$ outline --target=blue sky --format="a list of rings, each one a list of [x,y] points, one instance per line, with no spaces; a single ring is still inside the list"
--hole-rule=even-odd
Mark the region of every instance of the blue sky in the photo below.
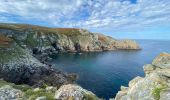
[[[144,39],[170,39],[170,0],[0,0],[0,23],[23,23],[39,25],[53,27],[69,27],[84,28],[89,30],[93,32],[103,33],[111,36],[117,38],[121,38]]]

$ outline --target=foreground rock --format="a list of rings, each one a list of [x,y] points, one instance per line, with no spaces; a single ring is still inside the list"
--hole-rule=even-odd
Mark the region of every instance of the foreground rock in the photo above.
[[[88,91],[77,85],[67,84],[69,85],[64,85],[60,87],[60,89],[56,91],[55,96],[56,99],[59,100],[98,100],[100,99],[96,97],[98,96],[94,96],[96,95],[92,93],[93,92]]]
[[[15,100],[20,99],[23,95],[22,91],[17,89],[15,89],[8,85],[5,86],[0,88],[0,100]]]
[[[129,82],[129,87],[124,87],[120,89],[122,90],[118,92],[116,96],[115,100],[169,100],[170,96],[170,54],[164,53],[161,54],[153,60],[152,64],[149,64],[144,66],[144,70],[146,75],[144,78],[140,77],[137,77],[133,79],[133,80]]]
[[[0,80],[0,100],[101,100],[91,92],[84,89],[77,85],[71,84],[61,86],[57,91],[57,88],[52,86],[48,86],[41,88],[35,88],[25,85],[16,85],[12,83],[7,82],[2,80]]]

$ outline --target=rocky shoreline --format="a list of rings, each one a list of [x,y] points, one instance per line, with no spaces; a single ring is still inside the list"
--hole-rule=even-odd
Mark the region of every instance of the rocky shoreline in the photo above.
[[[164,53],[162,53],[156,57],[153,61],[152,64],[148,64],[144,65],[144,67],[145,77],[140,77],[138,76],[129,82],[129,87],[127,87],[121,86],[121,91],[118,92],[115,98],[116,99],[109,99],[112,100],[169,100],[170,96],[170,54]],[[28,100],[103,100],[99,98],[96,95],[91,92],[86,90],[75,84],[71,84],[63,85],[60,87],[54,86],[56,87],[45,85],[41,87],[37,87],[37,88],[26,85],[16,85],[12,83],[7,82],[3,80],[0,80],[0,99],[4,100],[9,100],[13,99],[20,100],[26,100],[25,97]]]
[[[145,73],[145,77],[139,77],[139,76],[135,78],[129,82],[129,87],[125,87],[123,86],[121,87],[121,91],[118,92],[116,96],[115,100],[169,100],[170,96],[170,54],[164,53],[162,53],[154,59],[152,63],[153,64],[145,64],[143,68]]]
[[[31,99],[29,100],[43,100],[51,98],[59,100],[67,99],[70,100],[74,99],[79,100],[83,99],[88,100],[96,100],[100,99],[91,92],[84,89],[77,85],[74,85],[77,75],[73,74],[69,74],[62,72],[58,70],[54,70],[52,65],[48,63],[50,53],[51,54],[63,52],[79,52],[77,53],[86,52],[92,52],[101,51],[122,49],[139,50],[140,48],[138,44],[134,41],[130,40],[117,40],[107,36],[101,34],[93,33],[83,29],[58,28],[50,28],[30,25],[20,24],[0,24],[0,77],[1,81],[0,92],[0,99],[10,100],[13,99],[24,99],[26,97]],[[50,88],[55,91],[48,92],[45,88]],[[42,95],[46,96],[39,99],[35,99]],[[30,86],[20,85],[26,84]],[[56,96],[54,96],[55,92],[57,93]],[[61,87],[61,89],[58,88]]]

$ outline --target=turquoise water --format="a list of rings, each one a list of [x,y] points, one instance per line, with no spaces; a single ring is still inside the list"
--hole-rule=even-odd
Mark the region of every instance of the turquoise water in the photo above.
[[[93,92],[98,96],[106,99],[115,97],[116,94],[119,90],[121,85],[128,86],[128,82],[132,79],[137,76],[144,76],[143,67],[144,64],[148,64],[151,63],[154,58],[155,57],[162,52],[166,52],[170,53],[170,41],[150,40],[137,40],[137,41],[143,49],[139,51],[126,50],[122,50],[103,52],[90,53],[74,54],[73,53],[61,54],[53,55],[52,57],[54,58],[52,62],[54,64],[56,64],[56,68],[69,73],[76,73],[79,75],[79,79],[77,80],[77,84],[81,85],[84,88]]]

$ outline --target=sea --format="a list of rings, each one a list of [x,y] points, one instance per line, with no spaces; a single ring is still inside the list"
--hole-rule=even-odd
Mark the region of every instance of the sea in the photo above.
[[[95,93],[98,97],[103,98],[107,100],[110,98],[114,98],[116,94],[120,89],[120,86],[128,86],[129,81],[138,76],[144,77],[145,73],[144,75],[143,66],[146,64],[151,64],[154,58],[163,52],[170,53],[170,40],[136,40],[142,49],[140,50],[122,50],[108,51],[102,52],[80,53],[63,53],[50,56],[54,59],[51,62],[55,67],[58,71],[59,70],[69,73],[75,73],[79,76],[77,81],[75,83],[79,85],[86,89]]]

